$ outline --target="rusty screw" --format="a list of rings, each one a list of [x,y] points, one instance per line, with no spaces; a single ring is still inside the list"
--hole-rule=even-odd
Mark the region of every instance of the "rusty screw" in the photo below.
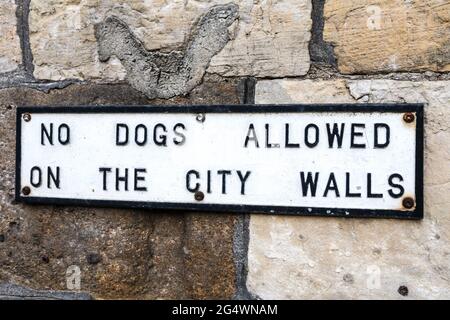
[[[201,113],[199,113],[198,115],[197,113],[196,120],[203,123],[205,120],[205,114]]]
[[[415,203],[414,199],[410,197],[407,197],[403,199],[402,204],[404,208],[409,209],[413,208]]]
[[[415,115],[413,113],[409,112],[408,112],[403,115],[403,120],[407,123],[412,123],[415,119]]]
[[[32,192],[31,191],[30,187],[26,186],[22,188],[22,194],[27,195],[28,195]]]
[[[194,196],[195,200],[200,201],[202,201],[204,198],[204,193],[200,191],[196,191],[198,192],[195,192]]]
[[[27,122],[29,122],[31,119],[31,114],[27,113],[23,114],[23,120]]]

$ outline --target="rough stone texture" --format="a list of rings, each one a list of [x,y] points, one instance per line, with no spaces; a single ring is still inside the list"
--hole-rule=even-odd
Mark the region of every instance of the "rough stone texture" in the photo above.
[[[16,69],[22,60],[21,55],[20,40],[17,33],[16,26],[16,5],[14,0],[2,0],[0,4],[0,73],[12,71]]]
[[[166,53],[184,48],[191,36],[190,32],[200,17],[215,5],[230,3],[229,0],[198,1],[190,0],[161,1],[157,0],[133,0],[109,1],[87,0],[31,0],[30,27],[30,38],[35,64],[35,76],[40,79],[60,80],[69,78],[90,79],[99,79],[106,81],[124,79],[126,72],[117,59],[110,59],[107,64],[100,62],[97,51],[97,45],[94,33],[94,24],[104,21],[107,17],[115,16],[128,25],[147,50],[159,50]],[[271,76],[292,76],[305,74],[309,67],[308,42],[310,38],[311,20],[311,0],[269,1],[240,0],[234,2],[240,7],[239,20],[230,27],[230,33],[234,40],[230,41],[221,52],[212,59],[208,71],[227,76],[235,76],[250,75],[260,77]]]
[[[450,1],[446,0],[412,1],[396,0],[337,0],[333,1],[326,1],[324,11],[325,26],[324,31],[324,40],[334,44],[339,70],[344,73],[362,73],[408,71],[450,71]]]
[[[425,218],[420,221],[326,218],[252,215],[250,220],[249,267],[247,285],[250,292],[266,299],[293,298],[310,299],[314,298],[363,299],[371,298],[382,299],[416,298],[427,299],[450,299],[450,201],[448,197],[450,190],[450,152],[448,146],[450,142],[450,81],[429,81],[417,82],[386,80],[348,80],[316,81],[275,80],[258,82],[256,90],[256,103],[372,102],[426,102],[425,121]],[[377,287],[377,273],[380,281]]]
[[[87,293],[83,292],[55,291],[33,290],[29,288],[24,287],[11,284],[0,284],[0,300],[90,300],[91,296]]]
[[[311,0],[288,0],[274,1],[252,0],[241,0],[236,2],[240,7],[240,17],[236,32],[236,38],[227,45],[221,53],[212,59],[209,71],[226,76],[282,77],[303,75],[307,73],[310,63],[309,59],[308,44],[310,39],[311,21]]]
[[[324,7],[326,0],[313,0],[312,3],[312,24],[311,39],[309,44],[310,58],[313,65],[321,64],[322,65],[332,66],[335,67],[336,65],[336,60],[334,55],[333,48],[330,43],[325,42],[323,38],[324,24],[323,13],[324,15]],[[311,73],[311,69],[309,73]]]
[[[255,103],[259,104],[284,103],[299,103],[304,102],[325,103],[330,102],[330,97],[332,97],[334,103],[341,103],[354,102],[354,99],[349,95],[345,80],[341,81],[331,82],[333,86],[326,86],[323,82],[312,80],[305,80],[300,82],[295,80],[267,80],[256,82]],[[301,84],[301,90],[299,90],[299,84]]]
[[[98,43],[100,61],[107,61],[113,56],[117,57],[127,71],[127,81],[136,89],[144,93],[150,98],[169,98],[187,93],[200,83],[207,68],[213,56],[220,52],[230,39],[228,32],[228,27],[235,22],[238,16],[238,7],[233,4],[214,6],[202,17],[194,30],[184,52],[178,51],[173,51],[167,54],[147,51],[141,42],[137,40],[125,23],[118,18],[113,16],[108,17],[105,21],[95,26],[95,33]]]
[[[234,233],[238,217],[229,215],[224,217],[219,213],[203,213],[198,214],[186,214],[186,240],[184,249],[187,256],[185,266],[188,271],[186,274],[186,279],[190,286],[188,290],[192,299],[200,299],[205,297],[226,298],[230,298],[234,296],[236,292],[236,273],[235,268],[234,255],[230,254],[230,250],[233,246],[233,237],[229,237]],[[214,226],[213,228],[204,228],[209,225]]]
[[[19,204],[14,202],[15,142],[15,107],[10,105],[32,105],[160,104],[238,103],[237,80],[209,77],[186,97],[167,100],[150,100],[127,85],[72,85],[62,90],[53,90],[48,94],[28,88],[13,88],[0,90],[0,223],[0,283],[13,283],[41,290],[66,290],[66,269],[74,264],[81,268],[81,290],[89,292],[96,298],[231,298],[236,291],[233,246],[234,227],[237,220],[236,216],[227,214],[211,215],[177,212],[161,212],[138,210],[52,206],[37,206]]]

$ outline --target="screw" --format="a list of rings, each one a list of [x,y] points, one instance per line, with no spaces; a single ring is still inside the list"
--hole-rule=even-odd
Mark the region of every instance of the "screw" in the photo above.
[[[200,201],[202,201],[204,198],[204,193],[200,191],[196,191],[198,192],[195,192],[194,196],[195,200]]]
[[[205,120],[205,114],[201,113],[199,113],[198,115],[197,113],[196,120],[203,123]]]
[[[352,274],[347,273],[347,274],[344,275],[343,278],[344,281],[351,284],[354,283],[354,278]]]
[[[24,195],[28,195],[32,192],[31,191],[30,187],[26,186],[22,188],[22,192]]]
[[[23,113],[23,119],[24,121],[29,122],[31,119],[31,115],[29,113],[25,113],[24,115]]]
[[[407,197],[403,199],[402,204],[404,208],[409,209],[413,208],[413,207],[415,203],[414,199],[411,198],[411,197]]]
[[[409,112],[408,112],[403,115],[403,120],[407,123],[412,123],[415,119],[415,115],[413,113]]]
[[[398,288],[398,293],[403,296],[407,296],[409,292],[408,288],[407,286],[403,286],[403,285]]]

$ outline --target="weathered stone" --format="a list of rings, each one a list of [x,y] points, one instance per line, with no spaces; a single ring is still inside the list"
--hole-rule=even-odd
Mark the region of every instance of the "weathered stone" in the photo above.
[[[327,218],[252,215],[250,221],[249,266],[247,285],[250,292],[266,299],[294,298],[309,299],[317,298],[358,299],[374,298],[381,299],[413,298],[434,299],[450,298],[450,201],[448,197],[450,190],[450,151],[447,147],[450,143],[450,81],[427,81],[417,82],[386,80],[344,80],[322,81],[269,80],[256,83],[256,103],[371,102],[375,103],[396,102],[425,102],[425,185],[424,189],[425,217],[419,221]]]
[[[83,292],[57,291],[49,290],[34,290],[26,287],[10,284],[0,284],[0,300],[90,300],[91,298],[90,294]]]
[[[0,52],[0,73],[8,72],[15,70],[22,61],[20,43],[16,28],[16,5],[14,0],[2,0],[0,3]]]
[[[333,102],[340,103],[354,102],[354,99],[349,95],[348,90],[344,81],[334,81],[332,86],[325,86],[324,82],[315,80],[305,80],[300,82],[295,80],[266,80],[264,81],[258,81],[255,90],[255,102],[259,104],[281,103],[279,104],[296,102],[297,103],[305,102],[324,103],[330,102],[330,97],[333,97]],[[299,83],[301,83],[301,90],[299,90]]]
[[[28,88],[12,88],[0,90],[0,213],[0,233],[4,237],[0,243],[0,283],[14,283],[41,290],[67,290],[66,272],[70,266],[79,266],[81,273],[81,290],[88,292],[97,298],[230,298],[234,295],[236,275],[233,252],[234,225],[237,219],[234,215],[220,214],[191,213],[117,209],[26,205],[14,202],[15,140],[15,105],[69,105],[124,104],[128,105],[159,104],[239,103],[237,88],[238,80],[207,77],[204,82],[187,96],[166,100],[150,100],[127,85],[71,85],[64,89],[52,91],[48,94]]]
[[[236,32],[236,38],[227,45],[222,52],[213,58],[210,65],[209,72],[217,73],[226,76],[282,77],[303,75],[307,73],[310,65],[308,46],[310,38],[311,23],[311,0],[272,1],[252,0],[235,1],[240,5],[240,17]]]
[[[324,30],[324,40],[333,43],[338,63],[339,70],[344,73],[362,73],[408,71],[450,71],[450,1],[446,0],[414,1],[394,0],[383,0],[379,1],[367,0],[337,0],[326,2],[324,12],[325,25]]]
[[[133,89],[128,85],[124,84],[95,84],[89,85],[77,84],[73,84],[63,89],[57,89],[51,90],[49,94],[36,90],[28,89],[23,87],[2,89],[0,103],[7,106],[12,104],[17,105],[55,105],[105,105],[112,104],[141,105],[145,104],[158,105],[165,105],[172,104],[176,105],[201,104],[238,104],[244,98],[238,88],[239,81],[231,78],[222,78],[212,75],[206,76],[202,84],[190,92],[187,96],[168,99],[156,99],[150,100],[143,94]]]
[[[325,42],[323,38],[324,22],[323,15],[324,7],[326,0],[313,0],[312,3],[312,25],[311,38],[309,46],[310,56],[311,61],[314,62],[313,66],[322,65],[332,66],[336,66],[336,60],[334,55],[333,48],[330,43]],[[309,71],[310,75],[312,70]]]
[[[227,28],[237,20],[239,8],[233,4],[213,6],[201,19],[191,33],[191,38],[184,51],[173,51],[167,54],[163,53],[147,51],[141,42],[137,40],[127,25],[117,17],[112,16],[95,26],[95,34],[98,44],[99,60],[105,62],[113,56],[118,58],[126,70],[127,74],[127,81],[136,89],[144,93],[148,98],[168,98],[186,94],[201,83],[206,70],[213,56],[220,52],[230,39]]]
[[[233,245],[233,238],[228,235],[233,234],[237,221],[237,217],[233,215],[222,217],[220,213],[205,213],[201,214],[190,214],[186,215],[186,247],[184,248],[186,256],[186,276],[191,285],[188,291],[191,292],[191,298],[196,299],[204,297],[218,298],[233,297],[236,291],[236,285],[234,257],[227,252]],[[213,228],[207,226],[214,226]]]
[[[190,33],[199,18],[213,6],[231,2],[227,0],[195,1],[126,0],[103,2],[95,0],[65,0],[61,1],[31,0],[30,25],[30,38],[35,64],[35,76],[40,79],[60,80],[70,78],[112,80],[121,80],[125,78],[126,72],[118,60],[114,58],[105,63],[100,62],[94,32],[94,25],[103,21],[108,17],[115,16],[128,25],[133,33],[143,44],[147,50],[159,50],[166,53],[183,48],[191,37]],[[231,26],[230,33],[234,39],[228,42],[224,49],[210,61],[208,72],[229,76],[249,75],[262,77],[267,76],[292,76],[305,74],[309,67],[308,41],[310,37],[311,19],[311,7],[310,0],[294,0],[275,3],[249,0],[234,1],[240,7],[239,20]]]

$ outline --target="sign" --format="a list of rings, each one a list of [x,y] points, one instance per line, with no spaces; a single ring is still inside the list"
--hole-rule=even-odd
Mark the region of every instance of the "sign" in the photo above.
[[[383,105],[346,104],[342,105],[282,105],[91,107],[19,107],[17,113],[17,153],[16,198],[27,203],[84,205],[158,209],[172,209],[281,214],[370,217],[423,218],[423,106],[418,104]]]

